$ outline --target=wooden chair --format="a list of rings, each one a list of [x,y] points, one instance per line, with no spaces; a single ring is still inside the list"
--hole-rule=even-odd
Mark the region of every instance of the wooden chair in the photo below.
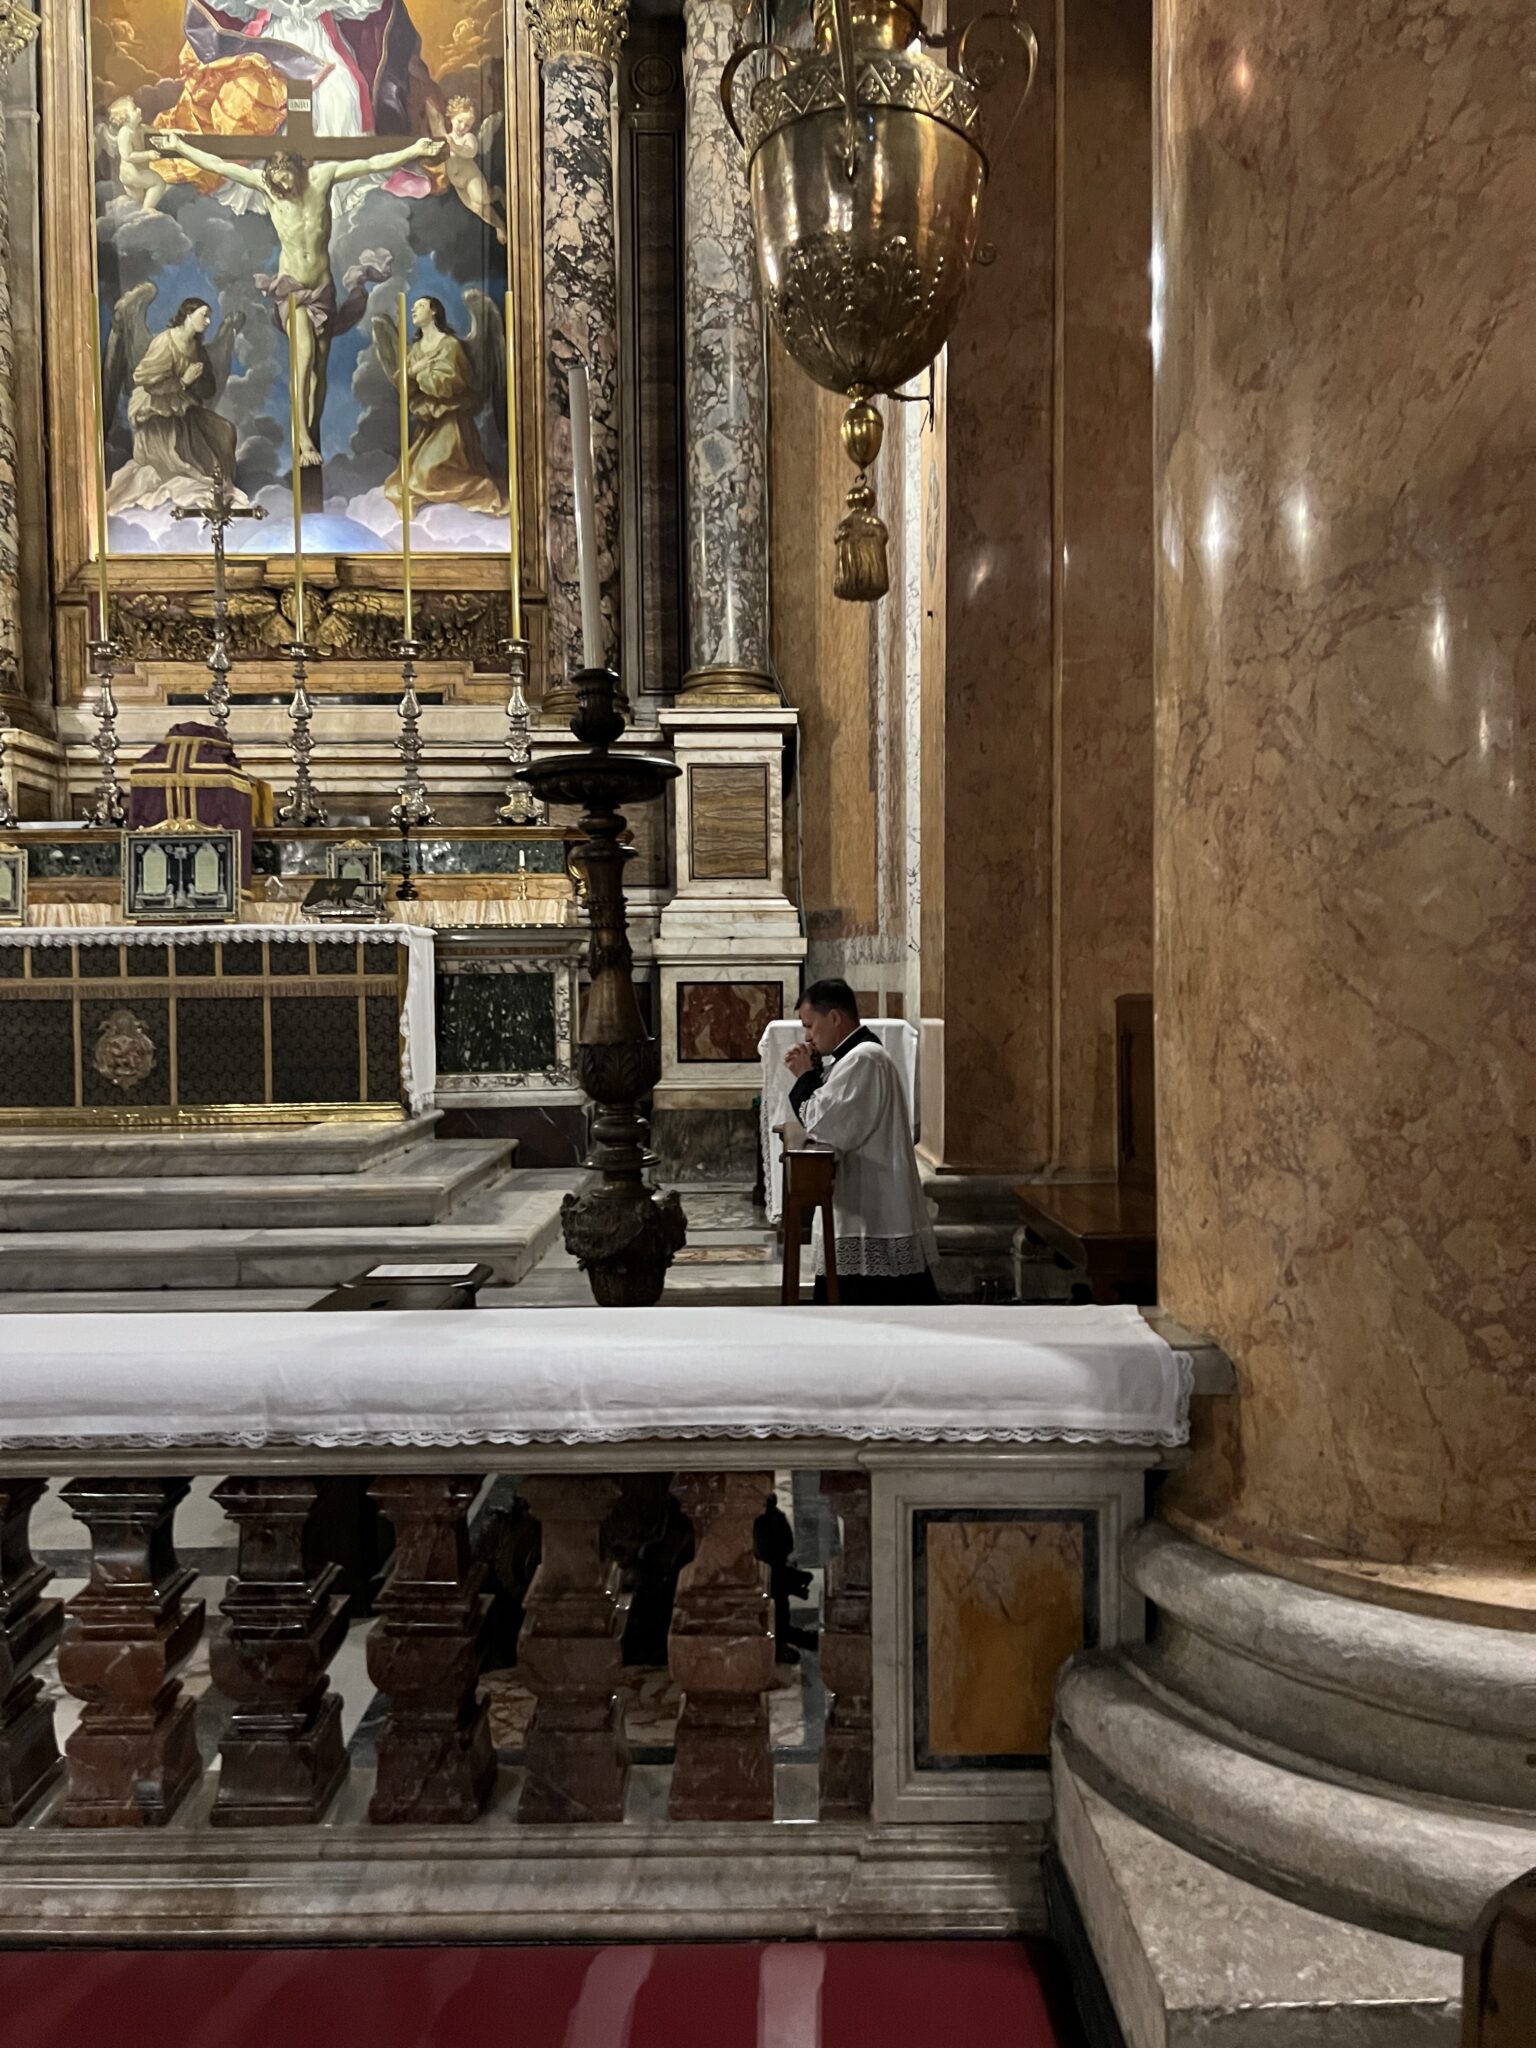
[[[1157,1302],[1155,1108],[1152,997],[1132,995],[1116,1000],[1116,1092],[1117,1180],[1028,1183],[1015,1188],[1028,1240],[1052,1250],[1060,1264],[1080,1273],[1093,1302],[1153,1305]]]
[[[833,1207],[836,1155],[829,1147],[807,1144],[795,1147],[783,1143],[784,1192],[783,1203],[783,1257],[781,1304],[800,1302],[800,1258],[804,1227],[819,1209],[822,1219],[827,1303],[840,1303]]]

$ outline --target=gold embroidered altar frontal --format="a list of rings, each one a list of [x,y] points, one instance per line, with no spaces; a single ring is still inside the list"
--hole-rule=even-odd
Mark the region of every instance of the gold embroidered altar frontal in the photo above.
[[[151,940],[128,935],[0,946],[0,1124],[129,1128],[398,1118],[405,1114],[402,1072],[402,1015],[406,994],[406,956],[396,942],[340,931],[333,935],[157,935]]]

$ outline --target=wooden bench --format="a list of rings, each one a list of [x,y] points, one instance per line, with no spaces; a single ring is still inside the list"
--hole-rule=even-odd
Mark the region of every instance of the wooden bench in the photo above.
[[[1116,1089],[1117,1175],[1115,1181],[1072,1181],[1029,1183],[1015,1187],[1027,1240],[1051,1251],[1060,1265],[1082,1275],[1081,1283],[1093,1302],[1154,1305],[1158,1300],[1155,1168],[1155,1092],[1151,997],[1131,995],[1116,1000]]]

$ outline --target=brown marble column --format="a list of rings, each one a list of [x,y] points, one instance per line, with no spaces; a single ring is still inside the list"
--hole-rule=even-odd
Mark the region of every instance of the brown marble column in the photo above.
[[[32,1556],[28,1534],[31,1511],[47,1488],[43,1479],[0,1479],[0,1826],[13,1826],[57,1778],[61,1767],[55,1736],[52,1704],[41,1697],[42,1685],[36,1669],[58,1641],[62,1627],[62,1603],[41,1597],[54,1574]]]
[[[1536,676],[1536,421],[1530,368],[1536,297],[1529,228],[1536,169],[1529,0],[1488,0],[1478,8],[1341,8],[1331,0],[1187,0],[1159,11],[1155,297],[1157,456],[1157,982],[1162,1302],[1229,1350],[1241,1386],[1220,1430],[1164,1496],[1171,1517],[1213,1543],[1284,1573],[1413,1605],[1453,1598],[1466,1619],[1529,1611],[1536,1468],[1529,1257],[1530,957],[1530,757],[1518,740]]]
[[[696,1555],[680,1575],[669,1642],[669,1666],[685,1699],[678,1729],[668,1816],[674,1820],[767,1820],[773,1818],[773,1779],[766,1697],[774,1675],[773,1614],[766,1567],[755,1557],[753,1525],[773,1484],[769,1473],[685,1473],[674,1479],[674,1491],[695,1529]]]

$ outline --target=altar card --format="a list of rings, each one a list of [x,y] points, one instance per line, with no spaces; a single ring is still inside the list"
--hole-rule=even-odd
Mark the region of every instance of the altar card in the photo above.
[[[0,925],[20,925],[26,922],[27,857],[24,850],[0,845]]]
[[[125,917],[131,922],[230,922],[240,910],[240,841],[235,830],[188,827],[124,832],[122,865]]]

